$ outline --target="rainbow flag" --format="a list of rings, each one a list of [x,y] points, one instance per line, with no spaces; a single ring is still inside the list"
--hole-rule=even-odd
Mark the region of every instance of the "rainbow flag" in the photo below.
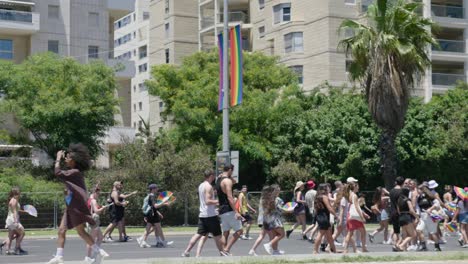
[[[230,33],[230,39],[231,61],[230,69],[231,75],[231,92],[230,105],[234,106],[242,103],[243,83],[243,71],[242,69],[243,65],[242,50],[242,46],[241,29],[239,24],[233,28],[231,28]]]
[[[456,204],[451,202],[449,202],[446,207],[447,207],[448,210],[452,212],[455,212],[456,210]]]
[[[447,224],[446,227],[449,232],[455,232],[457,229],[457,224],[452,222],[452,223]]]
[[[218,35],[219,57],[219,88],[218,107],[218,111],[221,111],[223,107],[223,95],[224,97],[223,88],[223,35],[222,33]]]

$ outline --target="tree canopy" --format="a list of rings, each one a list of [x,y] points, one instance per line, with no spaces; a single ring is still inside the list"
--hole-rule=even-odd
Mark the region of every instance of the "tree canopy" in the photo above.
[[[116,84],[113,70],[99,61],[92,62],[88,64],[82,64],[71,58],[63,58],[52,54],[48,53],[31,56],[21,64],[16,65],[4,61],[0,61],[0,91],[4,91],[6,100],[2,104],[8,105],[7,109],[13,112],[20,126],[28,130],[33,135],[34,139],[30,144],[37,146],[53,157],[57,150],[66,148],[70,143],[81,142],[89,147],[90,151],[95,155],[99,151],[100,139],[108,128],[114,124],[114,115],[118,102],[115,96]]]

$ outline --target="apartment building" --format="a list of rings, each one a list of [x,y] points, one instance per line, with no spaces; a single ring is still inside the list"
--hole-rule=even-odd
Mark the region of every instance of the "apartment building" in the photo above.
[[[143,122],[148,122],[150,117],[150,101],[154,101],[158,99],[150,95],[144,82],[150,78],[149,56],[148,48],[150,43],[149,38],[149,24],[150,20],[149,5],[149,0],[135,0],[135,11],[114,22],[114,57],[119,60],[127,60],[132,62],[136,70],[134,77],[131,80],[131,89],[130,94],[131,101],[129,109],[131,113],[130,124],[137,133],[139,127],[143,126]]]
[[[150,66],[165,64],[180,64],[183,60],[183,58],[198,51],[198,19],[197,8],[198,4],[197,0],[150,0],[150,37],[149,54]],[[163,120],[160,114],[164,109],[165,105],[159,98],[155,97],[155,100],[150,100],[150,121],[151,131],[158,132],[160,129],[169,127],[170,123]]]
[[[97,59],[102,60],[111,67],[116,68],[116,78],[119,84],[119,88],[116,95],[121,99],[120,113],[115,116],[118,126],[111,129],[107,137],[103,139],[106,146],[120,143],[120,137],[116,136],[123,134],[131,137],[131,133],[125,127],[130,125],[130,85],[131,79],[135,74],[135,65],[124,60],[115,60],[113,55],[114,45],[114,21],[132,12],[134,8],[134,0],[23,0],[19,1],[13,0],[0,0],[0,59],[10,60],[16,63],[20,63],[29,56],[37,53],[50,51],[63,56],[73,57],[83,63]],[[10,117],[5,126],[14,132],[17,127]]]

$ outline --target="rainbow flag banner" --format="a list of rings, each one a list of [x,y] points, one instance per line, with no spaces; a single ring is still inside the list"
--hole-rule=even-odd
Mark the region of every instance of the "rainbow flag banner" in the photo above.
[[[449,232],[453,232],[457,231],[457,224],[452,222],[448,224],[446,224],[446,227]]]
[[[219,57],[219,88],[218,107],[218,111],[221,111],[223,107],[223,95],[224,97],[223,88],[223,35],[222,33],[218,35]]]
[[[230,33],[230,40],[231,62],[230,68],[231,76],[231,92],[230,105],[234,106],[242,103],[243,83],[243,73],[242,66],[243,68],[242,46],[241,29],[239,24],[233,28],[231,28]]]

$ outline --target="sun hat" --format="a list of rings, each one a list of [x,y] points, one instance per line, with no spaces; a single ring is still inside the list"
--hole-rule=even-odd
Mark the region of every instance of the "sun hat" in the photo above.
[[[355,183],[359,181],[353,177],[348,177],[346,181],[348,183]]]
[[[295,189],[294,187],[294,192],[296,192],[296,190],[300,188],[300,187],[304,185],[304,182],[300,181],[299,180],[296,184]]]
[[[430,180],[428,183],[428,188],[430,189],[434,189],[438,187],[438,183],[434,180]]]
[[[307,181],[306,185],[308,189],[313,189],[315,186],[315,184],[313,180],[308,180],[310,181]]]

